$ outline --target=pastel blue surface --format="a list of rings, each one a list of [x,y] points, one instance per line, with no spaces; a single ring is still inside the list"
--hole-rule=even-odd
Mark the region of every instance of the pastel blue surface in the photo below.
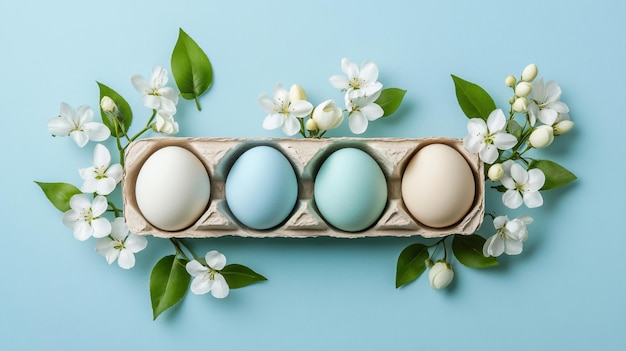
[[[272,228],[282,223],[293,210],[298,196],[298,183],[294,169],[285,156],[275,148],[268,146],[256,146],[246,151],[236,159],[228,173],[225,185],[225,197],[229,209],[237,220],[248,227],[261,230]]]
[[[114,0],[106,2],[22,0],[0,2],[0,96],[2,100],[2,182],[0,186],[3,245],[0,298],[0,350],[163,350],[199,348],[221,350],[366,350],[469,349],[546,350],[623,350],[626,346],[626,267],[624,219],[626,187],[624,95],[626,51],[626,1],[431,1],[190,1],[167,2]],[[177,116],[182,136],[281,137],[281,132],[262,130],[263,113],[256,101],[261,92],[271,93],[276,83],[303,85],[311,101],[343,98],[328,82],[330,75],[341,74],[340,61],[345,56],[356,62],[371,59],[379,66],[382,84],[408,89],[405,102],[393,117],[372,123],[364,137],[464,137],[467,122],[456,102],[450,73],[479,84],[489,91],[501,108],[506,106],[510,93],[503,84],[505,75],[519,75],[526,63],[537,63],[541,76],[558,81],[577,127],[539,155],[556,160],[579,176],[577,183],[546,193],[543,208],[506,213],[527,213],[535,218],[522,255],[502,258],[499,268],[474,271],[455,262],[456,278],[448,291],[432,291],[425,276],[403,289],[394,289],[396,258],[402,249],[420,238],[344,239],[257,239],[226,238],[189,242],[199,252],[218,249],[233,263],[242,263],[269,277],[269,281],[231,293],[226,300],[188,294],[182,303],[153,322],[148,289],[150,270],[160,257],[174,253],[168,241],[149,238],[148,248],[137,255],[137,266],[128,272],[108,263],[95,252],[95,241],[78,242],[61,222],[62,214],[49,204],[33,180],[81,183],[77,168],[90,166],[94,143],[79,150],[69,138],[50,138],[45,121],[57,115],[60,102],[98,107],[98,81],[114,88],[132,104],[137,131],[149,115],[129,81],[132,74],[149,75],[154,65],[168,66],[180,26],[194,38],[211,58],[215,72],[215,85],[200,101],[204,109],[198,113],[192,103],[181,102]],[[497,194],[487,194],[488,210],[504,211]],[[345,125],[328,136],[349,136]],[[483,235],[492,233],[491,223],[484,224]]]
[[[387,203],[387,183],[381,168],[372,157],[362,150],[354,148],[343,148],[332,153],[323,161],[315,178],[314,185],[314,198],[315,204],[321,214],[328,223],[337,228],[344,231],[354,232],[361,231],[369,227],[380,217]]]

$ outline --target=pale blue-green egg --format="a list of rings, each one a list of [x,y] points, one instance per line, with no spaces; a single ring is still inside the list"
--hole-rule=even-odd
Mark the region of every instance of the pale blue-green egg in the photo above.
[[[314,201],[320,213],[328,223],[336,228],[344,231],[353,232],[364,230],[374,224],[383,212],[387,202],[387,191],[386,178],[380,167],[374,159],[364,151],[354,148],[344,148],[336,151],[326,158],[320,167],[314,182]]]
[[[242,153],[233,164],[227,176],[225,186],[225,196],[227,205],[231,212],[239,222],[248,227],[259,230],[272,228],[283,222],[293,210],[298,197],[298,183],[296,175],[292,166],[285,156],[275,148],[268,146],[256,146]]]

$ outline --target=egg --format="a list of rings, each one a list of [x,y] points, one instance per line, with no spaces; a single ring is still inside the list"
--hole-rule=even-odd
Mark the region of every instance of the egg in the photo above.
[[[298,196],[298,181],[293,167],[284,155],[275,148],[268,146],[256,146],[242,153],[233,164],[227,175],[225,186],[225,197],[228,208],[236,219],[244,225],[253,229],[263,230],[275,227],[284,221],[293,210]]]
[[[210,181],[208,173],[201,161],[191,152],[184,148],[176,146],[169,146],[159,149],[149,156],[139,170],[135,186],[135,197],[139,210],[146,220],[154,226],[164,231],[178,231],[189,227],[200,217],[207,207],[210,197]]]
[[[374,159],[364,151],[354,148],[343,148],[334,152],[323,161],[314,180],[314,201],[319,212],[328,223],[338,229],[349,232],[357,232],[369,228],[380,217],[387,203],[387,191],[386,178],[380,167]]]
[[[462,219],[468,212],[472,206],[475,195],[475,181],[471,168],[463,156],[453,148],[444,144],[430,144],[420,149],[411,159],[403,172],[401,185],[402,199],[407,209],[416,220],[424,225],[435,228],[441,228],[453,225]]]

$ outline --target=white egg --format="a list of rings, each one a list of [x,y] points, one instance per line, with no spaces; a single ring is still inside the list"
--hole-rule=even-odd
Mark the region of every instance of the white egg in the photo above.
[[[471,168],[463,156],[453,148],[444,144],[430,144],[420,149],[409,162],[404,171],[401,184],[403,201],[409,211],[417,221],[424,225],[435,228],[441,228],[453,225],[461,220],[468,212],[473,204],[476,188],[474,177]]]
[[[210,181],[209,176],[202,162],[191,152],[184,148],[176,146],[167,146],[158,150],[148,157],[138,173],[135,189],[136,201],[141,213],[148,222],[159,229],[169,231],[178,231],[193,225],[206,209],[210,198]]]

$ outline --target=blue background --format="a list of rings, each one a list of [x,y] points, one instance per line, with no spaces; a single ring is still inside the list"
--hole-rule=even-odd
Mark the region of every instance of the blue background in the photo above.
[[[526,349],[615,350],[626,347],[626,292],[624,211],[625,207],[624,114],[626,44],[624,18],[626,3],[621,1],[381,1],[120,1],[2,1],[0,9],[1,186],[2,246],[0,280],[0,350],[46,350],[179,349],[195,348],[305,350]],[[339,74],[342,56],[357,62],[370,59],[379,65],[381,82],[408,90],[404,104],[393,118],[372,123],[365,137],[464,137],[467,121],[457,105],[450,73],[478,83],[491,93],[500,107],[506,107],[510,92],[502,83],[507,74],[519,75],[526,63],[537,63],[541,76],[558,81],[577,127],[539,155],[556,160],[580,176],[574,185],[544,193],[545,206],[506,214],[528,213],[535,218],[522,255],[502,258],[499,268],[475,271],[453,262],[456,272],[454,284],[445,291],[432,291],[425,276],[405,288],[394,289],[396,258],[402,249],[420,238],[341,239],[248,239],[228,238],[190,242],[201,253],[213,248],[225,253],[229,261],[248,265],[271,280],[233,293],[225,300],[188,294],[182,303],[152,322],[148,286],[150,270],[160,257],[174,252],[168,242],[150,238],[148,248],[137,255],[137,266],[129,272],[108,264],[94,251],[95,241],[78,242],[61,222],[62,214],[51,206],[33,180],[82,183],[76,169],[90,165],[94,143],[81,150],[68,138],[50,138],[45,121],[58,114],[60,102],[98,108],[97,80],[114,88],[133,105],[136,129],[149,115],[129,81],[132,74],[149,75],[153,65],[167,66],[180,26],[208,53],[215,71],[215,85],[201,100],[201,113],[188,101],[179,103],[180,136],[282,137],[280,131],[264,131],[261,126],[264,114],[256,102],[260,92],[271,93],[276,83],[304,85],[312,102],[342,97],[328,82],[330,75]],[[503,211],[497,195],[487,195],[488,209]],[[346,126],[328,135],[349,135]],[[492,234],[489,221],[483,234]]]

